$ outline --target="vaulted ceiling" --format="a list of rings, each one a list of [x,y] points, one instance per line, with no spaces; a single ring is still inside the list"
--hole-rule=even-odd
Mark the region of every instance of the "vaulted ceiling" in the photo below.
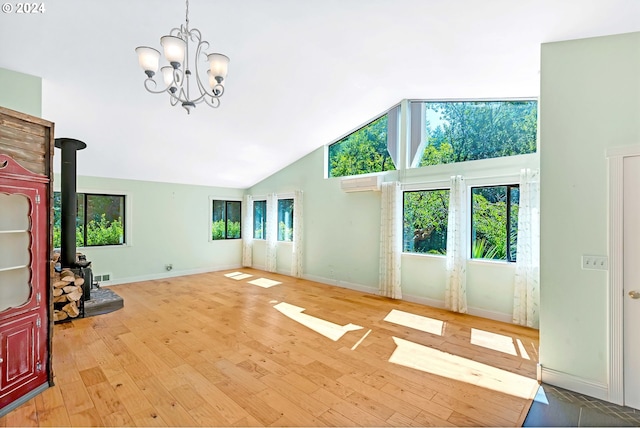
[[[423,99],[521,97],[539,96],[540,43],[640,31],[640,0],[190,0],[190,25],[199,29],[213,52],[223,52],[231,58],[225,94],[218,110],[199,105],[189,116],[181,107],[170,107],[167,95],[150,95],[143,87],[144,74],[138,64],[134,48],[142,44],[160,49],[159,38],[184,22],[185,4],[182,0],[46,0],[44,14],[0,14],[0,67],[43,78],[42,117],[55,122],[56,136],[83,139],[89,147],[78,154],[78,173],[84,175],[243,188],[253,185],[301,157],[347,133],[406,97]]]

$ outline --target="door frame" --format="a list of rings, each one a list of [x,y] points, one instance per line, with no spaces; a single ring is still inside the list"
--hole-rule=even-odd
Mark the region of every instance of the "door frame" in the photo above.
[[[608,336],[608,397],[609,401],[619,405],[624,405],[624,267],[623,261],[624,253],[623,229],[624,213],[624,157],[640,156],[640,145],[634,145],[607,149],[606,156],[608,161],[609,183],[609,264],[608,279],[609,283],[608,304],[608,319],[609,323]]]

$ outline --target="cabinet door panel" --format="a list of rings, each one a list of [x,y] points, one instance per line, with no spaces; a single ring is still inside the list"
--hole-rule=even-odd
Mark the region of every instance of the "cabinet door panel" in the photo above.
[[[40,326],[42,322],[40,314],[36,312],[25,316],[18,317],[14,320],[8,320],[4,322],[0,337],[2,376],[0,380],[0,409],[15,399],[16,391],[29,390],[42,383],[37,381],[44,371],[38,350],[40,343]]]

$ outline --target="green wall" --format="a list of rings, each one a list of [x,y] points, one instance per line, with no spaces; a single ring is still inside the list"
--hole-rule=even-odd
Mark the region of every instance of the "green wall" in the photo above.
[[[322,147],[247,190],[255,198],[272,193],[288,193],[300,188],[304,195],[304,246],[303,269],[305,278],[377,294],[379,266],[381,193],[376,191],[345,193],[340,188],[340,178],[324,178],[325,151]],[[539,168],[539,158],[537,154],[494,159],[383,173],[385,181],[400,180],[405,186],[435,185],[448,186],[450,175],[463,173],[469,185],[498,184],[495,180],[504,180],[517,183],[520,167]],[[470,261],[467,268],[467,292],[469,312],[476,315],[510,322],[512,317],[515,266],[506,262]],[[404,299],[443,308],[446,282],[445,257],[437,256],[403,254],[402,259],[402,287]],[[266,264],[264,242],[254,241],[254,267],[263,268]],[[280,255],[290,255],[291,244],[278,243],[278,270],[283,273],[290,273],[290,263],[280,263]]]
[[[0,68],[0,106],[35,116],[41,117],[42,93],[42,78],[9,70]]]
[[[542,45],[540,113],[541,133],[541,285],[540,361],[544,370],[552,370],[562,380],[576,378],[579,385],[591,383],[606,391],[608,370],[608,325],[607,302],[608,290],[607,271],[581,270],[581,255],[608,255],[608,222],[607,217],[608,195],[608,178],[606,152],[608,148],[640,144],[640,32],[620,35],[546,44]]]
[[[77,192],[126,194],[126,246],[88,247],[77,249],[91,259],[94,275],[111,274],[111,280],[107,285],[240,267],[242,250],[241,240],[230,240],[210,241],[210,216],[209,197],[218,198],[242,199],[243,190],[201,186],[79,176],[77,182]],[[54,179],[54,190],[59,190],[59,174]],[[169,272],[165,269],[165,264],[173,264],[173,270]]]

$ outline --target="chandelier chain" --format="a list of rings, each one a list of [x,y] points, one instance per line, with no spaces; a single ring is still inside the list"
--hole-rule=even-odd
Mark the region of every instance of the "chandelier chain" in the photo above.
[[[189,24],[189,0],[186,0],[186,18],[185,16],[186,26],[188,30]]]

